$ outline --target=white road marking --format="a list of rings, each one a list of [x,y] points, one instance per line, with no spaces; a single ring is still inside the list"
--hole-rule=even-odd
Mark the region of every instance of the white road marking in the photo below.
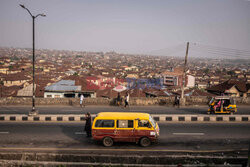
[[[66,112],[70,111],[74,112],[81,111],[81,109],[77,110],[62,110],[60,111]]]
[[[152,111],[150,110],[130,110],[129,111],[137,112],[141,112]]]
[[[87,133],[85,132],[75,132],[76,135],[85,135]]]
[[[0,134],[9,134],[9,132],[0,132]]]
[[[173,133],[173,135],[194,135],[201,136],[206,134],[203,133]]]

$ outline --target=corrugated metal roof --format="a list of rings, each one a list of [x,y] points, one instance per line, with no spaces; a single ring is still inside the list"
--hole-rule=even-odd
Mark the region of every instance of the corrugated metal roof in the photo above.
[[[74,86],[75,84],[75,80],[60,80],[60,81],[52,85],[63,85]]]
[[[47,86],[45,87],[45,91],[81,91],[81,86],[75,86],[75,81],[73,80],[62,80],[58,82],[49,86]]]
[[[31,84],[26,87],[22,89],[17,92],[17,96],[23,96],[21,97],[28,96],[32,96],[33,94],[33,85]],[[36,85],[34,87],[36,90]]]

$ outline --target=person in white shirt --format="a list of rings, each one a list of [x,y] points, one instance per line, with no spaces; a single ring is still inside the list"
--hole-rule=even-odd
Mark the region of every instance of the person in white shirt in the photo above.
[[[129,106],[129,94],[127,92],[125,99],[125,106],[124,106],[126,109],[126,106]]]
[[[81,94],[80,99],[80,107],[84,107],[83,106],[85,107],[84,101],[83,103],[84,98],[83,94]]]

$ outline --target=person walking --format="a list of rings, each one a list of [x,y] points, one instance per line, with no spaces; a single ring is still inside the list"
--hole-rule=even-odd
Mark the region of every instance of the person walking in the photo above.
[[[91,116],[89,112],[86,114],[85,113],[85,118],[86,122],[85,125],[85,129],[87,136],[87,137],[91,137],[92,136],[91,131]]]
[[[126,109],[126,106],[129,106],[129,95],[130,94],[126,93],[125,100],[125,106],[124,106]]]
[[[174,106],[173,104],[174,108],[176,105],[179,109],[180,104],[180,100],[179,96],[176,95],[174,101]]]
[[[84,101],[83,103],[84,98],[83,94],[81,94],[80,99],[80,106],[82,109],[83,105],[85,107]]]
[[[177,96],[177,103],[178,109],[180,106],[180,98],[181,97]]]
[[[121,98],[120,93],[118,93],[117,98],[117,106],[120,106],[121,104]]]

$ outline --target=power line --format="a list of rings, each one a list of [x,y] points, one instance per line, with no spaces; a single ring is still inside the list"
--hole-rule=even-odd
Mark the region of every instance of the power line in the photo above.
[[[201,47],[197,46],[199,47],[193,47],[193,49],[198,50],[205,51],[222,54],[235,55],[249,56],[250,54],[250,53],[244,52],[246,53],[235,51],[231,51],[221,50],[217,50],[209,48],[205,48]]]
[[[198,50],[192,50],[195,52],[204,53],[211,54],[219,56],[225,56],[229,58],[249,58],[250,56],[250,55],[246,55],[236,54],[232,54],[217,52],[210,51]]]
[[[196,43],[193,43],[192,46],[192,51],[203,53],[205,53],[224,56],[235,58],[250,58],[250,51],[245,50],[233,49],[226,48],[213,46],[200,44]]]
[[[216,56],[216,58],[220,58],[220,56],[224,58],[235,58],[250,59],[250,50],[246,50],[234,49],[216,46],[209,45],[198,43],[190,43],[190,52],[191,52],[190,56],[193,57],[192,54],[193,56],[192,52],[201,53],[207,55],[215,55],[208,58],[214,58],[214,56]],[[183,43],[181,44],[170,47],[156,50],[149,52],[150,54],[155,55],[172,56],[182,52],[184,56],[185,47],[185,43]],[[200,55],[199,55],[195,57],[200,57]]]
[[[244,53],[249,53],[250,55],[250,50],[246,50],[234,49],[222,47],[215,46],[202,44],[198,43],[192,43],[193,46],[201,46],[199,47],[214,49],[219,50],[230,51],[243,53],[246,52]]]
[[[237,53],[230,53],[217,51],[202,49],[197,48],[199,49],[194,48],[192,51],[202,53],[206,53],[210,54],[219,55],[231,57],[240,58],[250,58],[250,53],[249,55],[245,55]]]

